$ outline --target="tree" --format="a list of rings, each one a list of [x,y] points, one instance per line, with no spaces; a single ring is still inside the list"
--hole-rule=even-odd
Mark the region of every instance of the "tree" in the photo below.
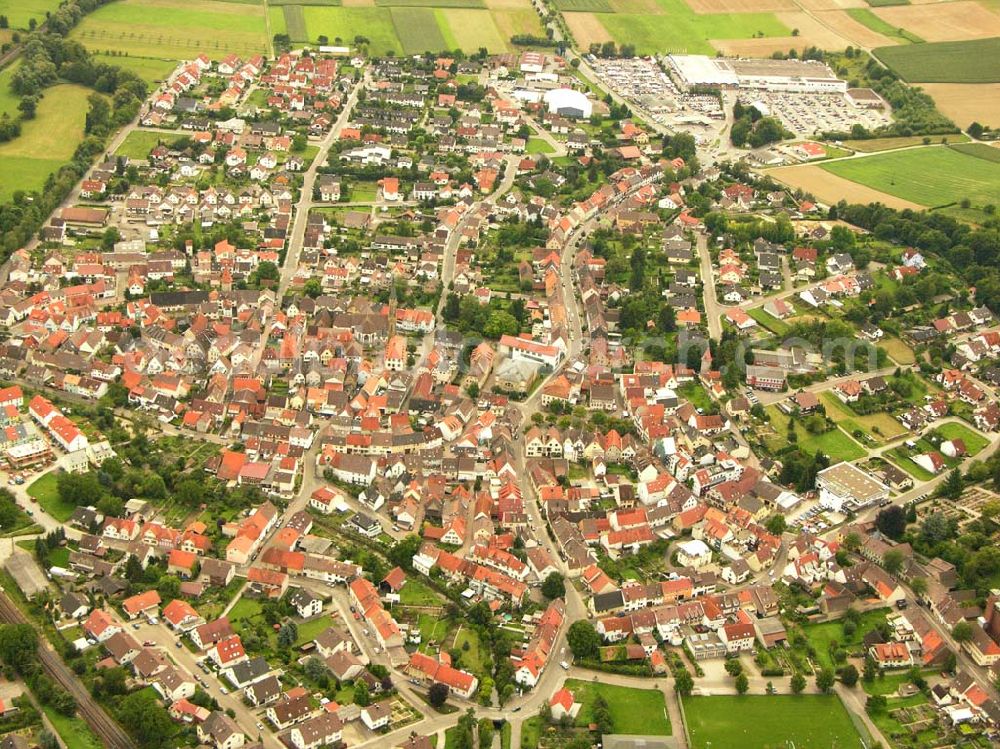
[[[952,638],[958,643],[970,642],[973,634],[972,628],[968,621],[964,620],[961,620],[955,624],[952,630]]]
[[[387,556],[393,564],[407,570],[412,570],[412,558],[419,550],[423,540],[418,536],[413,533],[396,542],[388,551]]]
[[[124,698],[119,704],[118,717],[123,726],[136,740],[140,746],[154,748],[165,747],[173,744],[174,727],[168,712],[158,705],[152,693],[148,691],[138,691]]]
[[[552,600],[564,597],[566,592],[564,578],[559,572],[552,572],[547,577],[541,586],[541,590],[543,594],[547,599]]]
[[[921,597],[927,592],[928,586],[926,578],[920,577],[915,577],[910,582],[910,586],[916,596]]]
[[[741,673],[736,677],[735,686],[737,693],[741,695],[746,694],[749,689],[749,679],[745,673]]]
[[[363,679],[359,679],[355,682],[353,695],[355,704],[361,707],[365,707],[371,704],[370,692],[367,684]]]
[[[578,620],[569,627],[567,634],[567,641],[575,658],[583,660],[597,658],[602,641],[601,637],[590,622],[585,620]]]
[[[948,475],[945,481],[941,486],[939,493],[940,495],[953,500],[959,499],[962,493],[964,486],[962,477],[959,469],[955,468]]]
[[[30,624],[14,624],[0,626],[0,661],[24,676],[34,665],[37,653],[38,637],[36,630]]]
[[[278,632],[277,639],[279,648],[291,648],[294,644],[298,637],[298,629],[296,624],[292,620],[282,624]]]
[[[693,678],[686,668],[682,667],[675,672],[675,691],[683,697],[691,696],[694,686],[694,682]]]
[[[889,574],[894,576],[901,571],[904,563],[904,557],[902,552],[897,549],[891,549],[883,555],[883,567]]]
[[[831,669],[827,668],[821,670],[816,677],[816,685],[819,690],[824,693],[828,693],[833,688],[835,681],[835,672]]]
[[[791,676],[790,687],[794,694],[800,694],[806,688],[806,678],[800,673],[797,672]]]
[[[856,685],[859,677],[859,674],[856,667],[852,664],[848,664],[840,670],[840,680],[845,686],[852,687]]]
[[[784,516],[778,514],[774,514],[767,519],[765,526],[770,533],[780,536],[785,530],[787,525]]]
[[[736,658],[728,658],[725,662],[724,668],[730,676],[738,676],[743,673],[743,667],[741,662]]]
[[[892,505],[879,512],[876,516],[876,526],[880,532],[892,539],[899,540],[904,535],[906,528],[906,514],[904,508],[898,505]]]
[[[446,702],[450,692],[448,685],[440,682],[434,682],[430,687],[428,693],[428,698],[431,705],[436,709],[440,709]]]

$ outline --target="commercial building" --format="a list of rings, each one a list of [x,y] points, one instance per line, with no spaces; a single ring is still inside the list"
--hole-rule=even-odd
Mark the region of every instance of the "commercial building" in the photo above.
[[[868,506],[889,497],[889,488],[868,473],[850,463],[842,462],[818,472],[815,482],[820,494],[820,503],[824,508],[839,512],[846,510],[854,510]]]
[[[847,83],[837,77],[831,68],[824,63],[812,60],[737,59],[713,58],[702,55],[669,55],[668,59],[670,68],[681,87],[687,89],[703,86],[751,90],[806,93],[847,93]]]

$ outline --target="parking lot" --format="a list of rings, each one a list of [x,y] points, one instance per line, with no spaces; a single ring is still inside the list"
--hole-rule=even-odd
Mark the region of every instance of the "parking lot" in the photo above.
[[[799,136],[809,136],[826,132],[847,132],[857,123],[868,129],[873,129],[889,124],[892,118],[884,111],[857,107],[849,103],[842,94],[785,93],[781,92],[747,91],[740,94],[740,100],[745,104],[762,104],[769,114],[780,119],[784,126]]]

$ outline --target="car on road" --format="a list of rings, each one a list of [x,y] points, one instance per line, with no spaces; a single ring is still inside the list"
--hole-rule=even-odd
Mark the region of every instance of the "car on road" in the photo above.
[[[264,730],[265,727],[263,723],[257,720],[256,724],[256,728],[259,730]]]
[[[560,661],[560,667],[568,671],[570,667],[568,662],[564,661]]]
[[[146,647],[151,647],[155,646],[155,642],[151,640],[147,640],[143,641],[143,646]]]
[[[228,695],[229,691],[226,687],[220,685],[219,689],[220,693],[224,695]]]
[[[132,628],[135,630],[139,630],[140,628],[140,624],[137,622],[136,622],[132,624]]]
[[[179,649],[183,646],[182,645],[181,641],[177,640],[179,641],[175,641],[175,646],[178,650]]]

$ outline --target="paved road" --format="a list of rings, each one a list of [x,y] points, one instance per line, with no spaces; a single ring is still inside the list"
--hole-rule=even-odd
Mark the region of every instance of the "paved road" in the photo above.
[[[699,231],[696,235],[696,244],[699,258],[705,309],[710,338],[717,341],[721,339],[722,330],[721,319],[722,310],[717,296],[712,259],[708,244],[707,234]]]
[[[325,164],[331,147],[337,139],[341,131],[348,122],[352,111],[358,100],[358,94],[369,78],[367,70],[362,82],[355,85],[344,105],[343,110],[328,134],[323,139],[318,153],[304,174],[300,197],[295,209],[295,217],[289,243],[281,270],[278,297],[279,301],[287,290],[297,269],[304,242],[304,237],[309,213],[315,204],[313,197],[313,191],[319,168]]]

